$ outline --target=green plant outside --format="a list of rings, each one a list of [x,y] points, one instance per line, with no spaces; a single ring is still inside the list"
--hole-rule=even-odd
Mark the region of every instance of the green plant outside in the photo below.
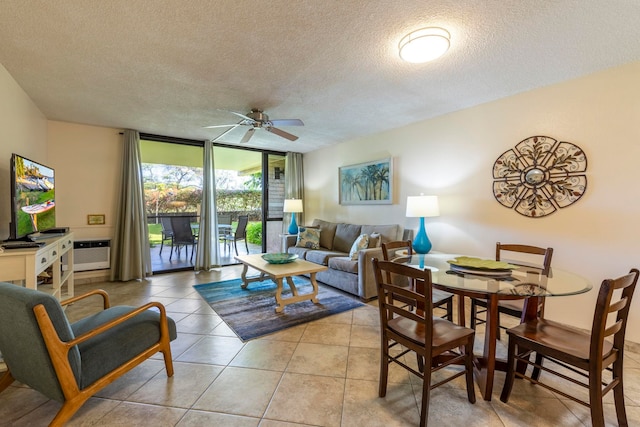
[[[258,244],[258,245],[262,243],[262,222],[250,222],[247,226],[247,239],[248,243],[254,244]]]

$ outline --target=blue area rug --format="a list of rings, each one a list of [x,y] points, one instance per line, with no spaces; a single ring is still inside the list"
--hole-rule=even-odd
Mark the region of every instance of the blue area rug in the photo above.
[[[304,323],[353,309],[364,305],[360,300],[322,284],[319,284],[318,298],[319,303],[315,304],[308,300],[287,305],[282,313],[275,313],[276,301],[275,303],[276,284],[271,280],[267,278],[263,281],[250,283],[247,289],[241,289],[242,279],[236,279],[193,286],[200,295],[237,335],[244,341],[265,335]],[[312,287],[307,278],[298,276],[293,278],[294,282],[300,294],[311,293]],[[285,281],[282,294],[284,298],[291,296],[291,291]]]

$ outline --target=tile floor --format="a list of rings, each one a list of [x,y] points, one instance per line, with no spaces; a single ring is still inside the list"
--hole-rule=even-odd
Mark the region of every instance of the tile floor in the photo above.
[[[127,283],[95,283],[77,286],[76,295],[98,287],[108,291],[114,304],[138,305],[152,299],[162,302],[177,323],[178,339],[172,343],[175,375],[168,379],[159,356],[145,362],[100,392],[83,406],[67,425],[74,426],[241,426],[280,427],[303,426],[414,426],[418,424],[421,381],[397,366],[392,368],[386,399],[377,397],[379,348],[378,315],[375,303],[355,310],[296,327],[262,338],[243,343],[195,292],[191,285],[239,277],[241,268],[232,265],[219,271],[204,273],[182,272],[154,276],[147,281]],[[588,410],[541,388],[517,380],[509,404],[499,401],[504,374],[498,372],[492,402],[483,401],[477,391],[477,402],[472,405],[467,401],[462,378],[432,391],[429,421],[434,426],[590,426]],[[52,419],[61,405],[26,387],[15,383],[0,395],[0,426],[44,426]],[[625,389],[629,425],[640,425],[640,353],[626,352]],[[68,316],[73,320],[96,308],[84,303],[69,307]],[[612,397],[607,395],[605,411],[608,425],[617,425]],[[476,343],[482,344],[482,334],[477,334]],[[501,356],[506,353],[504,346],[498,345]]]

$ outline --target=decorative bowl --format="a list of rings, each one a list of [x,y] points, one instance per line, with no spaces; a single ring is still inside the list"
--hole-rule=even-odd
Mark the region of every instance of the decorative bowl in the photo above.
[[[292,262],[298,258],[298,254],[280,253],[268,253],[261,256],[266,261],[271,264],[284,264]]]

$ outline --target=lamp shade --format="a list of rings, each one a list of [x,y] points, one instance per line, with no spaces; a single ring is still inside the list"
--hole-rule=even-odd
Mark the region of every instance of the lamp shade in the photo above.
[[[284,202],[283,212],[290,213],[298,213],[303,212],[303,204],[301,199],[285,199]]]
[[[409,196],[407,200],[406,217],[435,217],[440,215],[439,210],[438,196],[429,196],[421,195],[419,196]]]

